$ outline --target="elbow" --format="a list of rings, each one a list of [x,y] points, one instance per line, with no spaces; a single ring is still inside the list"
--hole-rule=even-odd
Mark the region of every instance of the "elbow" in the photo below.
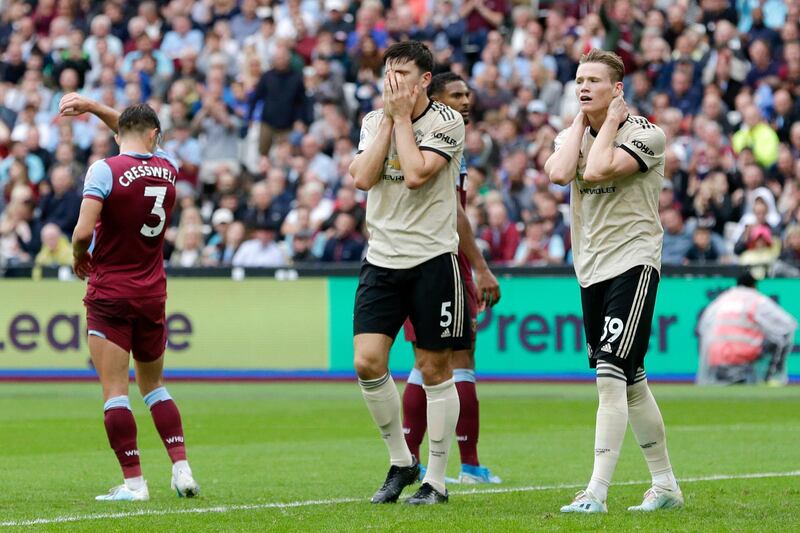
[[[404,177],[404,183],[408,189],[412,190],[416,190],[420,188],[425,184],[427,180],[417,174],[407,173]]]
[[[601,182],[606,180],[610,177],[600,169],[591,169],[587,168],[583,176],[583,180],[589,183],[594,183]]]
[[[362,191],[368,191],[372,186],[369,180],[365,177],[359,174],[355,174],[351,173],[351,175],[354,179],[354,184],[356,188]]]

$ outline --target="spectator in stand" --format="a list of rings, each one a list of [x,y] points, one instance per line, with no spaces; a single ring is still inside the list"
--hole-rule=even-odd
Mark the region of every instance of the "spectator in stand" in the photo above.
[[[564,243],[559,235],[547,233],[545,221],[537,216],[533,216],[525,226],[525,237],[519,245],[513,259],[513,265],[520,266],[559,265],[564,263],[565,251]]]
[[[60,228],[56,224],[50,223],[44,226],[41,231],[41,236],[42,248],[36,256],[34,261],[33,280],[39,280],[42,276],[42,267],[67,266],[72,265],[72,248],[68,240],[62,233]]]
[[[250,97],[250,105],[247,118],[252,120],[257,105],[261,104],[261,127],[259,141],[259,150],[262,155],[268,155],[273,142],[287,138],[292,128],[296,122],[305,120],[305,90],[302,74],[291,69],[289,49],[284,45],[279,45],[275,49],[272,59],[272,68],[264,74]]]
[[[356,229],[356,219],[351,214],[344,212],[340,212],[336,217],[332,230],[332,234],[327,240],[321,257],[321,261],[326,262],[357,262],[361,260],[365,245],[365,241],[363,237]]]
[[[489,246],[489,261],[499,263],[508,263],[513,260],[520,242],[520,236],[515,224],[509,220],[507,208],[501,203],[496,203],[489,206],[487,210],[488,216],[488,228],[484,230],[481,237]]]
[[[81,193],[77,190],[69,167],[64,165],[57,165],[52,168],[50,177],[51,191],[42,197],[39,204],[41,220],[46,224],[56,224],[64,235],[71,235],[77,222],[82,198]]]
[[[170,265],[184,268],[201,266],[203,257],[203,235],[201,227],[194,225],[190,225],[179,230],[175,243],[175,249],[170,258]]]
[[[281,267],[287,265],[287,259],[282,249],[275,241],[278,228],[275,224],[267,222],[250,225],[252,238],[242,243],[233,258],[232,265],[238,267]]]
[[[768,123],[764,121],[760,110],[756,105],[750,104],[743,110],[743,123],[739,130],[732,136],[732,146],[735,152],[739,153],[745,148],[752,149],[757,162],[764,168],[772,166],[777,160],[780,141],[777,134]]]
[[[679,265],[683,263],[686,255],[692,244],[692,232],[687,228],[679,211],[673,208],[668,208],[661,212],[661,220],[664,231],[664,237],[662,253],[662,263],[665,265]]]
[[[780,256],[780,260],[788,263],[796,267],[800,267],[800,225],[795,224],[788,227],[785,233],[784,246]]]
[[[281,211],[278,205],[275,205],[269,186],[266,181],[261,181],[254,184],[251,188],[249,206],[245,214],[244,220],[249,225],[262,225],[269,224],[279,226],[284,221],[285,213]]]
[[[698,224],[694,231],[692,238],[692,245],[687,251],[684,257],[684,264],[696,265],[713,264],[720,260],[722,255],[712,240],[712,234],[710,225],[706,224]]]
[[[338,190],[333,212],[330,218],[323,223],[320,229],[326,231],[334,226],[336,220],[339,214],[344,213],[351,215],[355,222],[355,228],[357,232],[362,232],[364,225],[366,213],[365,209],[356,200],[356,192],[353,187],[343,186]]]
[[[201,31],[192,28],[191,20],[185,16],[178,16],[171,21],[172,29],[165,34],[159,49],[168,58],[172,60],[178,59],[187,49],[199,55],[203,48],[203,35]]]

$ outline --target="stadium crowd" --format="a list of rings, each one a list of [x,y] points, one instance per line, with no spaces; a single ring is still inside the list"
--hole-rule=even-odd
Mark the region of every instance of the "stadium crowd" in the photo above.
[[[96,160],[116,154],[112,132],[95,116],[65,117],[57,114],[61,96],[75,91],[116,108],[145,101],[158,111],[163,129],[163,147],[181,160],[177,206],[167,234],[166,260],[173,266],[279,266],[309,262],[359,261],[365,251],[365,194],[355,189],[348,170],[358,143],[361,117],[381,105],[382,51],[392,42],[415,38],[430,44],[441,71],[451,70],[463,76],[472,88],[473,108],[463,152],[469,168],[467,212],[488,259],[503,265],[557,265],[571,262],[568,212],[569,188],[551,185],[542,171],[557,132],[570,124],[578,108],[573,81],[580,55],[595,47],[616,51],[626,64],[625,95],[631,113],[644,115],[664,129],[667,139],[665,177],[659,203],[665,235],[663,264],[731,263],[784,265],[788,273],[800,260],[800,0],[618,0],[513,2],[509,0],[284,0],[169,0],[136,2],[77,0],[3,1],[0,34],[0,267],[21,264],[71,264],[70,236],[77,219],[85,170]]]

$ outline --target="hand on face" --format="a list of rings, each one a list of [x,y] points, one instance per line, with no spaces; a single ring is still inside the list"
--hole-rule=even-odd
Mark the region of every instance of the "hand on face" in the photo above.
[[[384,104],[384,112],[393,119],[410,118],[420,90],[416,84],[413,88],[409,87],[404,76],[388,68],[384,80],[384,92],[383,96]]]

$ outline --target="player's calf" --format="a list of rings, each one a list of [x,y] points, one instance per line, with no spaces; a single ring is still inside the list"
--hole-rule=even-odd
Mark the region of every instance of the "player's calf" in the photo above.
[[[149,408],[157,430],[173,463],[171,486],[180,497],[193,497],[199,493],[199,486],[192,476],[192,472],[187,460],[184,434],[179,410],[172,398],[164,387],[159,387],[144,396],[144,401]]]
[[[145,500],[149,498],[146,483],[142,476],[139,451],[137,443],[137,430],[135,420],[132,413],[128,396],[117,396],[107,400],[104,405],[104,422],[110,445],[117,457],[123,473],[124,485],[113,488],[108,495],[98,496],[97,500]]]

